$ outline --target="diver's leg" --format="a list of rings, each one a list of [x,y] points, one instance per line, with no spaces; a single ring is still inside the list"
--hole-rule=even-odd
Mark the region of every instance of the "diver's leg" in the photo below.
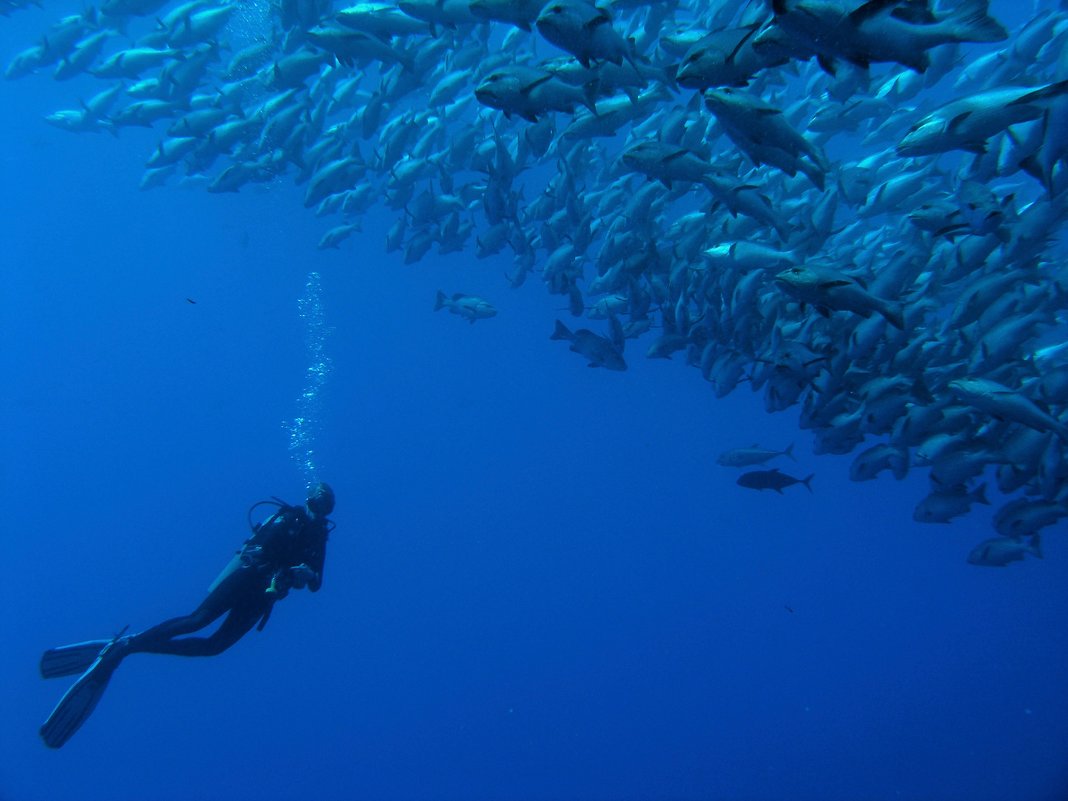
[[[252,571],[237,571],[219,584],[191,614],[168,620],[129,638],[127,653],[143,652],[150,653],[177,653],[171,647],[174,638],[197,631],[209,625],[225,613],[237,607],[247,605],[251,599],[257,599],[263,593]]]
[[[209,625],[227,611],[227,607],[208,602],[212,600],[210,596],[193,613],[165,621],[140,633],[130,637],[128,653],[170,653],[166,648],[173,638],[199,630]]]
[[[152,651],[154,646],[171,638],[196,631],[208,625],[234,606],[258,595],[252,585],[258,583],[254,571],[242,569],[240,561],[234,559],[213,585],[207,597],[191,615],[173,618],[136,635],[110,640],[87,641],[46,650],[42,656],[40,666],[42,677],[49,678],[82,673],[97,660],[105,646],[113,643],[112,658],[138,651]]]
[[[209,637],[189,637],[168,639],[153,643],[150,649],[141,649],[149,652],[185,656],[214,656],[226,650],[252,629],[265,613],[268,607],[264,604],[246,604],[231,610],[218,629]]]

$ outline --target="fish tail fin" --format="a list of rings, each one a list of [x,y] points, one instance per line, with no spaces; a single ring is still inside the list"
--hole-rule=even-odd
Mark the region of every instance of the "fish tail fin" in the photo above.
[[[822,192],[825,188],[825,172],[818,164],[810,163],[804,160],[798,160],[798,169],[809,178],[810,181]]]
[[[594,78],[584,84],[582,88],[583,100],[583,104],[595,117],[599,115],[596,105],[596,100],[598,96],[600,86],[600,82],[599,78]]]
[[[1046,190],[1052,194],[1052,174],[1048,174],[1039,161],[1035,153],[1023,158],[1019,163],[1019,167],[1034,178],[1042,183]]]
[[[664,87],[677,94],[680,90],[677,81],[677,72],[671,68],[665,67],[659,70],[657,77],[662,87]]]
[[[793,454],[794,443],[792,442],[784,449],[783,454],[788,457],[792,460],[796,462],[797,461]]]
[[[987,505],[991,504],[990,503],[986,496],[986,483],[984,482],[979,485],[972,493],[972,497],[975,502]]]
[[[936,400],[923,378],[922,374],[912,383],[911,391],[915,397],[927,405],[933,405]]]
[[[812,492],[811,483],[810,483],[814,477],[814,473],[806,477],[802,482],[806,488],[810,493]]]
[[[788,243],[796,229],[792,227],[790,223],[777,215],[772,219],[771,223],[782,242]]]
[[[573,338],[570,331],[560,320],[556,320],[555,325],[554,332],[550,335],[550,339],[557,340],[565,339],[569,340]]]
[[[889,301],[884,303],[881,312],[883,316],[888,322],[899,330],[905,330],[904,309],[904,304],[900,302],[895,302]]]
[[[446,297],[442,291],[438,289],[437,293],[434,307],[434,311],[438,311],[444,306],[446,301]]]
[[[1053,428],[1054,432],[1063,442],[1068,443],[1068,426],[1061,424],[1057,421],[1058,425]]]
[[[989,16],[988,0],[964,0],[950,17],[948,21],[952,25],[953,35],[958,41],[967,42],[997,42],[1006,40],[1008,36],[1007,30],[996,20]]]

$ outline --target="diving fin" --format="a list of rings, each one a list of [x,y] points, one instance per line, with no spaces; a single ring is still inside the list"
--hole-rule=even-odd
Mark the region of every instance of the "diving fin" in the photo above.
[[[64,695],[40,729],[40,735],[48,747],[57,749],[63,746],[79,729],[91,715],[107,687],[113,673],[127,653],[129,638],[115,638],[106,645],[91,665]]]
[[[64,676],[81,674],[92,665],[100,655],[101,651],[112,641],[108,640],[92,640],[49,649],[42,654],[40,662],[40,671],[43,678],[54,678]]]

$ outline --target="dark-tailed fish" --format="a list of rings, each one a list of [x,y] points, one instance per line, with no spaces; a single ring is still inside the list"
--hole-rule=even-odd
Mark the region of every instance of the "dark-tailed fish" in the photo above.
[[[561,321],[556,320],[555,329],[550,339],[571,341],[570,350],[586,358],[589,367],[603,367],[610,370],[619,371],[625,371],[627,367],[622,354],[622,345],[586,329],[578,329],[573,332],[566,327]]]
[[[737,480],[737,484],[743,487],[759,490],[772,490],[780,494],[787,487],[802,483],[811,493],[810,481],[815,477],[813,473],[803,479],[795,478],[776,469],[763,471],[753,471],[742,474]]]

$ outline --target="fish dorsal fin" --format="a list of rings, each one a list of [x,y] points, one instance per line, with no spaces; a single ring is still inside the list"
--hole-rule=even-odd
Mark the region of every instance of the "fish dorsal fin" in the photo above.
[[[855,26],[858,26],[867,20],[881,13],[889,8],[893,8],[900,5],[900,0],[870,0],[848,14],[848,21]]]
[[[931,11],[928,2],[924,0],[907,0],[890,12],[890,17],[915,25],[935,24],[939,21]]]
[[[1068,80],[1062,80],[1037,89],[1022,96],[1011,102],[1009,105],[1020,105],[1033,103],[1051,99],[1068,92]]]

